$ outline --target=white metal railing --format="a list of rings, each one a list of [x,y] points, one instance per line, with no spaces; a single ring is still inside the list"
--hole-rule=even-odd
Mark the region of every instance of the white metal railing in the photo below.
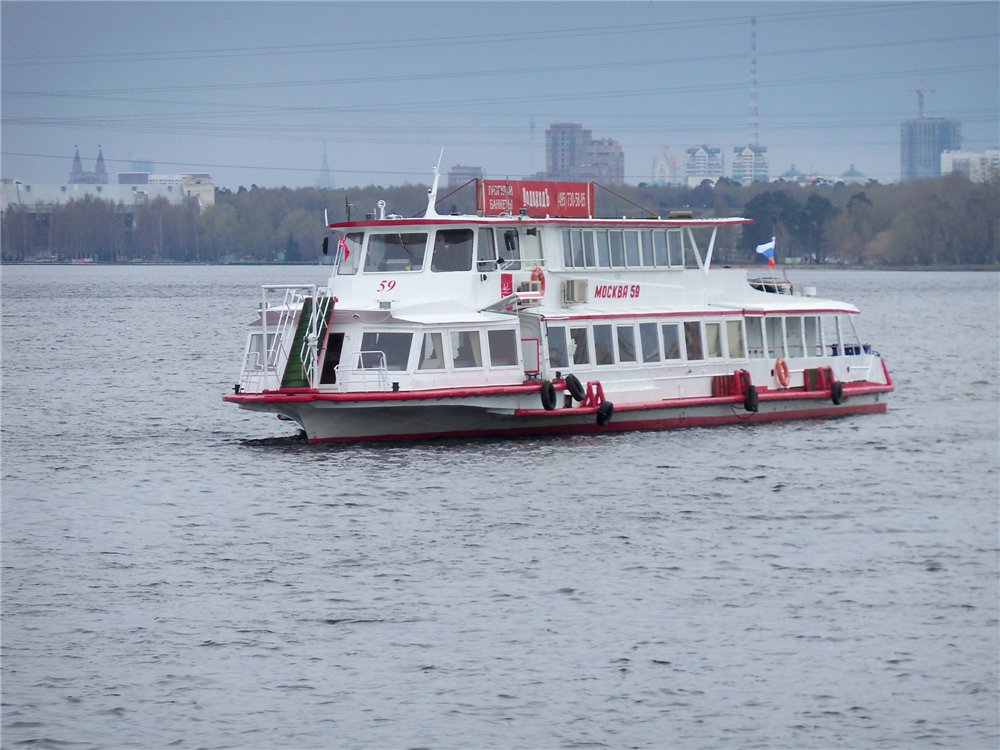
[[[328,316],[333,299],[328,289],[322,289],[311,297],[313,301],[307,330],[302,342],[299,353],[305,377],[311,388],[318,387],[321,368],[320,353],[321,342],[320,338],[328,321]]]
[[[386,391],[390,389],[390,384],[386,362],[386,357],[383,351],[375,351],[356,351],[351,354],[346,364],[340,364],[335,367],[337,387],[341,391]]]

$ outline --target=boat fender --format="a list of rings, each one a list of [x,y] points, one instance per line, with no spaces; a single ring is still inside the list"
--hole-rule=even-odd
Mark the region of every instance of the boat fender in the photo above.
[[[790,375],[788,365],[784,358],[778,358],[775,363],[775,373],[779,383],[783,387],[787,387],[790,380]]]
[[[565,379],[565,387],[573,398],[578,402],[582,402],[586,396],[586,391],[580,380],[574,374],[568,374]]]
[[[544,273],[542,268],[536,266],[531,273],[531,282],[539,282],[540,286],[540,291],[544,294],[546,286]]]
[[[609,401],[604,401],[598,408],[596,414],[596,421],[598,426],[606,426],[611,420],[614,409],[613,403]]]
[[[758,412],[759,406],[759,398],[757,390],[755,386],[749,385],[744,392],[744,407],[747,412],[755,413]]]
[[[546,380],[542,382],[540,392],[541,400],[543,408],[547,411],[553,411],[556,407],[557,397],[555,388],[551,381]]]
[[[833,405],[840,405],[844,399],[843,384],[841,381],[834,381],[831,385],[831,398]]]

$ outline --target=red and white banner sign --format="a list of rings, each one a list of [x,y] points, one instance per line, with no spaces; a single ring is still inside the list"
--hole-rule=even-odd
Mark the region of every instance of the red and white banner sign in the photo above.
[[[480,180],[477,193],[477,208],[489,217],[507,213],[517,215],[525,208],[528,216],[539,218],[547,216],[558,217],[587,218],[593,215],[594,197],[594,183],[530,181]]]

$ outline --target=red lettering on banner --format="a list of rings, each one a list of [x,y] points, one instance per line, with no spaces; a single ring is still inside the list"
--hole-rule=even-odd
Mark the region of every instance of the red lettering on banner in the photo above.
[[[523,209],[527,210],[527,215],[538,218],[545,216],[583,218],[591,216],[594,203],[594,183],[481,180],[477,194],[477,208],[487,215],[498,215],[504,213],[518,214]]]

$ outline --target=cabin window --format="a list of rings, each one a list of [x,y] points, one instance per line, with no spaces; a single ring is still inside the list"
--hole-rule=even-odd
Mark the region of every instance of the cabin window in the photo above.
[[[759,317],[746,317],[746,326],[747,340],[750,358],[764,358],[765,355],[762,328],[762,319]]]
[[[847,355],[859,355],[863,354],[865,348],[861,341],[854,324],[854,320],[853,316],[843,315],[837,318],[841,334],[841,340],[844,346],[844,353]]]
[[[590,231],[583,232],[584,262],[586,267],[591,268],[595,267],[595,253],[594,234]]]
[[[824,350],[818,317],[814,316],[806,316],[804,319],[804,331],[806,352],[808,356],[824,356]]]
[[[785,324],[787,341],[788,357],[800,357],[804,356],[802,317],[795,316],[786,318]]]
[[[611,253],[611,267],[621,268],[625,266],[625,255],[623,233],[621,230],[610,230],[609,234]]]
[[[477,270],[481,272],[486,271],[496,271],[496,256],[493,230],[489,228],[480,228],[478,236],[477,261]]]
[[[574,266],[571,242],[571,235],[570,230],[563,229],[561,233],[565,267],[570,268]]]
[[[462,368],[483,367],[483,362],[479,331],[451,331],[451,344],[454,368]]]
[[[553,326],[549,325],[547,328],[547,334],[549,353],[549,361],[550,367],[555,368],[568,367],[568,362],[566,340],[566,331],[564,327],[560,326]]]
[[[397,233],[373,234],[369,236],[364,268],[364,272],[406,272],[422,270],[428,237],[427,233]]]
[[[248,368],[256,370],[260,370],[265,369],[265,364],[267,360],[268,351],[273,351],[277,334],[273,333],[269,333],[267,337],[267,350],[262,349],[263,333],[253,333],[250,338],[248,354]]]
[[[783,328],[782,324],[783,320],[781,317],[773,317],[765,317],[765,329],[768,352],[768,357],[773,359],[786,356],[785,353]]]
[[[642,250],[642,262],[643,266],[651,268],[655,266],[653,240],[651,230],[642,230],[640,235]]]
[[[578,268],[585,267],[582,232],[581,230],[570,230],[573,261],[573,265]]]
[[[496,367],[518,365],[517,350],[517,338],[514,329],[488,331],[488,340],[491,366]]]
[[[629,325],[627,326],[617,326],[618,362],[636,362],[635,333],[634,326]]]
[[[419,370],[430,370],[443,369],[445,365],[443,344],[441,332],[425,333],[423,339],[418,367]]]
[[[434,272],[471,271],[473,243],[473,233],[471,229],[437,230],[434,243],[431,267]]]
[[[686,357],[688,361],[699,360],[704,359],[702,343],[701,324],[697,321],[684,322],[684,328],[686,351]]]
[[[357,366],[362,369],[381,368],[383,360],[387,370],[406,371],[408,362],[413,333],[389,332],[365,332],[362,338],[362,352]]]
[[[499,263],[504,270],[519,270],[521,267],[521,256],[517,229],[511,229],[497,230],[497,242]]]
[[[570,332],[572,360],[574,364],[590,364],[590,357],[588,343],[588,333],[587,328],[571,328]]]
[[[665,231],[659,230],[653,231],[654,253],[654,259],[656,267],[668,267],[667,242],[667,235]]]
[[[624,238],[626,257],[626,265],[630,267],[637,267],[641,265],[639,242],[639,235],[637,231],[624,231]]]
[[[610,365],[614,364],[614,355],[612,339],[612,325],[594,325],[594,345],[597,365]]]
[[[731,320],[726,322],[728,353],[729,357],[733,359],[739,359],[746,358],[746,351],[744,343],[743,328],[740,320]]]
[[[611,267],[611,261],[609,240],[607,232],[598,230],[595,234],[597,245],[597,258],[599,267],[607,268]]]
[[[676,360],[681,358],[678,324],[674,323],[662,324],[663,350],[665,359],[670,360]]]
[[[642,350],[643,362],[647,363],[660,361],[660,349],[659,340],[656,323],[640,323],[639,327],[640,333],[640,341]]]
[[[708,359],[717,359],[723,357],[721,328],[721,323],[715,322],[707,322],[705,325],[705,341]]]
[[[675,229],[667,230],[668,251],[669,263],[670,267],[683,268],[684,264],[684,255],[683,250],[682,231]]]
[[[342,253],[337,270],[338,275],[351,275],[356,274],[360,264],[363,237],[363,233],[350,233],[342,235],[335,233],[331,238],[331,253]],[[340,242],[342,238],[347,248],[341,248]]]

